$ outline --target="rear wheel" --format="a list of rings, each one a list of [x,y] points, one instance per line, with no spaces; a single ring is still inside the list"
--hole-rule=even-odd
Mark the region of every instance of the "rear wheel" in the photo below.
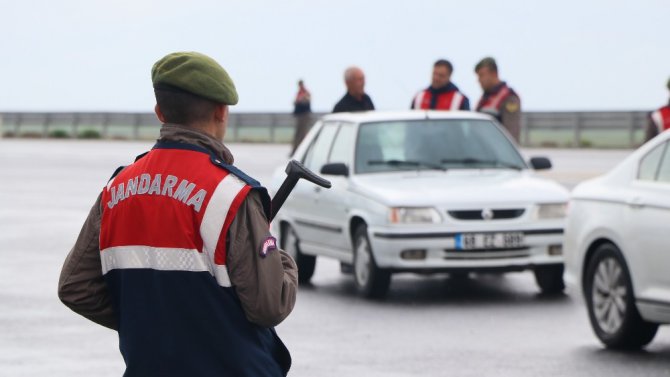
[[[585,278],[584,291],[591,325],[598,338],[609,348],[622,349],[638,349],[649,343],[657,333],[658,325],[644,321],[641,317],[635,305],[635,299],[629,272],[623,257],[617,247],[612,244],[603,244],[597,248],[587,267]]]
[[[316,260],[315,256],[303,254],[300,250],[300,242],[298,236],[290,225],[286,224],[284,229],[284,233],[282,239],[282,249],[294,259],[298,268],[298,279],[299,283],[305,283],[309,282],[314,273]]]
[[[564,271],[564,265],[559,265],[537,266],[534,270],[535,279],[542,292],[541,293],[555,295],[561,293],[565,288],[563,277]]]
[[[353,243],[354,249],[354,262],[353,269],[356,285],[359,291],[367,298],[381,298],[385,297],[389,289],[391,278],[391,271],[379,268],[376,263],[374,257],[367,233],[367,225],[361,225],[355,230]]]

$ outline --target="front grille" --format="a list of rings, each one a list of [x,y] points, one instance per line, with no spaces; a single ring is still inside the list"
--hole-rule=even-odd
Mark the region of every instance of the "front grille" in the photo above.
[[[479,209],[477,210],[457,210],[447,211],[449,215],[453,218],[460,220],[484,220],[483,214],[485,210]],[[487,220],[492,220],[513,219],[522,216],[525,211],[524,209],[498,209],[496,210],[491,210],[492,217]]]

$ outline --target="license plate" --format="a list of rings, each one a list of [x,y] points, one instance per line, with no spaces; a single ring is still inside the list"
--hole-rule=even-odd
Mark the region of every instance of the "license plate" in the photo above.
[[[463,233],[455,235],[455,249],[460,250],[472,250],[481,249],[485,250],[494,249],[506,249],[524,247],[524,234],[521,232],[502,232],[500,233]]]

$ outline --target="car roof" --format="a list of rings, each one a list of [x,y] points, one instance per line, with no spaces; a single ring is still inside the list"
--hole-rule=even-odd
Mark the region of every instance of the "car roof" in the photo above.
[[[485,120],[493,120],[489,115],[468,111],[432,111],[415,110],[411,111],[370,111],[347,113],[349,112],[329,114],[322,117],[323,121],[344,121],[358,123],[387,121],[408,120],[435,119],[462,119]]]

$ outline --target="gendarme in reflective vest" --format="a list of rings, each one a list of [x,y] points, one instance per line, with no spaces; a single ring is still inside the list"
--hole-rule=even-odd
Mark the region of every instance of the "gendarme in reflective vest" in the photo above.
[[[251,190],[259,190],[263,199],[265,211],[269,213],[269,198],[265,189],[252,179],[232,166],[225,164],[205,149],[194,145],[172,142],[159,142],[152,150],[118,173],[103,190],[101,228],[99,243],[103,273],[119,318],[120,349],[127,365],[126,376],[155,375],[170,376],[205,375],[255,376],[260,375],[282,375],[277,355],[286,350],[273,329],[255,325],[247,320],[230,280],[226,264],[226,235],[238,209]]]

